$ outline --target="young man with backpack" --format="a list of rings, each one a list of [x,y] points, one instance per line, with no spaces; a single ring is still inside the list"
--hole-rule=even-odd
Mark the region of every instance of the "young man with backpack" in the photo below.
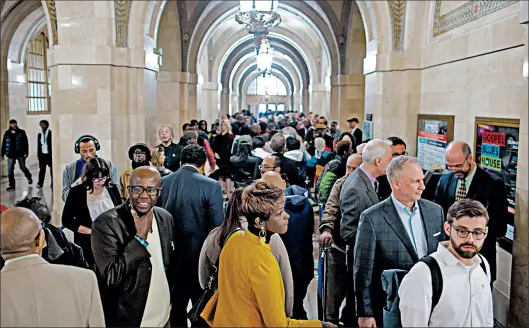
[[[440,243],[437,251],[424,258],[413,267],[404,277],[399,289],[401,323],[403,327],[494,327],[492,296],[490,285],[490,270],[489,265],[485,258],[479,254],[488,231],[488,212],[480,202],[469,199],[462,199],[451,206],[448,211],[447,220],[444,225],[444,230],[451,240]]]

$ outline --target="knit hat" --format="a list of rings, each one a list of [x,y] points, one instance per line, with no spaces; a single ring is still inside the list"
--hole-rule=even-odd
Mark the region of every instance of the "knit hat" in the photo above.
[[[187,140],[194,137],[197,138],[198,138],[198,133],[195,131],[187,131],[183,134],[182,138],[183,140]]]
[[[133,160],[133,155],[135,150],[138,149],[139,149],[145,152],[146,154],[147,161],[151,162],[151,156],[149,147],[146,144],[142,143],[137,143],[129,148],[128,154],[130,160]]]
[[[252,144],[252,138],[248,135],[245,135],[241,136],[238,140],[240,145],[241,144]]]
[[[9,122],[9,124],[17,124],[17,121],[15,119],[11,119]]]

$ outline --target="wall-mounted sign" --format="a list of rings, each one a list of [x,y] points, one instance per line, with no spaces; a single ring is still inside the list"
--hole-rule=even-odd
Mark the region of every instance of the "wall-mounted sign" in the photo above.
[[[453,140],[453,136],[454,116],[436,115],[423,115],[418,115],[417,140],[417,157],[421,167],[425,170],[432,170],[432,165],[437,164],[444,168],[445,166],[445,151],[448,143]]]
[[[508,209],[509,215],[507,219],[508,229],[505,237],[500,241],[500,245],[504,248],[510,251],[512,248],[512,243],[514,235],[514,224],[517,170],[519,134],[519,120],[515,119],[501,119],[476,117],[475,142],[475,146],[476,162],[480,167],[493,174],[500,176],[504,181],[508,204]]]
[[[365,140],[369,140],[373,138],[373,123],[372,118],[373,120],[373,114],[366,114],[363,123],[363,135],[362,139]]]

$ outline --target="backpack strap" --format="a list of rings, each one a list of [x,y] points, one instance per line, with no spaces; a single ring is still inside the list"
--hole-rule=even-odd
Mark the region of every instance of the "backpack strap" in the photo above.
[[[486,266],[484,257],[480,254],[478,252],[477,256],[478,255],[481,261],[480,264],[481,268],[482,268],[486,275],[489,279],[490,281],[490,273],[487,269],[487,266]]]
[[[430,270],[432,282],[432,303],[430,315],[439,301],[442,293],[443,287],[443,279],[441,271],[437,260],[431,256],[426,256],[420,260],[428,266]]]

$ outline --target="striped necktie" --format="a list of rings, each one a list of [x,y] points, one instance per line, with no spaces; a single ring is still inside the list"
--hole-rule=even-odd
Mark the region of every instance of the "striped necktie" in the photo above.
[[[467,190],[466,189],[466,181],[463,177],[463,179],[460,179],[460,185],[459,189],[458,189],[455,197],[455,201],[458,201],[466,197]]]

